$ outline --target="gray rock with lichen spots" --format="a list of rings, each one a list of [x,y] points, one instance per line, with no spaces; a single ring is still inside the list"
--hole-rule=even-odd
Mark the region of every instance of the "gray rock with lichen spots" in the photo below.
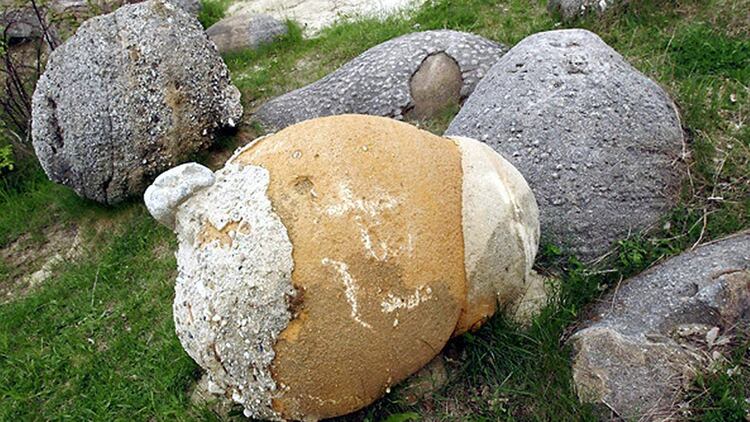
[[[140,3],[143,0],[54,0],[49,4],[57,13],[68,14],[72,14],[76,16],[90,16],[114,10],[124,5]],[[181,8],[194,16],[198,15],[202,7],[199,0],[168,0],[173,4]]]
[[[9,43],[32,39],[40,38],[43,32],[41,23],[37,15],[31,7],[11,7],[0,4],[0,33],[5,39]]]
[[[179,7],[191,14],[191,15],[196,16],[200,13],[202,6],[199,0],[169,0],[174,4]]]
[[[551,12],[559,14],[563,21],[569,22],[587,14],[592,13],[601,14],[617,6],[627,3],[627,0],[549,0],[547,7]]]
[[[628,420],[661,420],[673,414],[683,386],[690,382],[697,371],[705,370],[706,358],[715,352],[725,352],[732,334],[746,332],[750,318],[750,232],[744,232],[677,256],[623,283],[592,310],[590,320],[570,340],[574,349],[573,376],[581,401],[600,403]]]
[[[564,245],[583,258],[592,258],[605,254],[617,240],[645,229],[657,222],[674,204],[683,174],[682,156],[684,145],[682,128],[674,103],[660,87],[635,69],[596,35],[584,30],[562,30],[539,33],[525,39],[512,49],[489,71],[448,128],[446,135],[468,136],[485,142],[510,160],[528,181],[539,203],[543,241]]]
[[[254,49],[265,43],[269,43],[288,33],[288,28],[285,23],[268,15],[256,15],[252,16],[242,15],[234,15],[219,21],[205,31],[211,41],[216,45],[219,52],[221,53],[246,49]]]
[[[45,72],[40,79],[33,97],[32,124],[33,143],[37,156],[50,179],[71,187],[81,196],[103,203],[112,204],[142,193],[154,177],[166,169],[187,160],[192,154],[212,144],[212,134],[222,126],[233,126],[242,115],[239,91],[230,83],[228,70],[194,18],[171,4],[153,0],[147,2],[125,6],[110,14],[91,19],[82,25],[74,36],[52,53]]]
[[[278,130],[298,122],[317,117],[353,113],[392,117],[400,119],[416,107],[410,85],[413,75],[418,72],[425,61],[432,56],[443,53],[455,61],[461,77],[460,97],[466,98],[489,69],[505,52],[505,47],[476,35],[447,30],[439,30],[409,34],[386,42],[370,49],[321,80],[270,101],[261,107],[255,116],[261,124],[270,130]],[[431,90],[442,91],[445,86],[431,86]],[[424,75],[423,79],[431,80]]]

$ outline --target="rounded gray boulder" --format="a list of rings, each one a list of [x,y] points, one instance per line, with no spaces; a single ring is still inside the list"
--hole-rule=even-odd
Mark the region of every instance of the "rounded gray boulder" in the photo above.
[[[103,203],[112,204],[142,193],[159,173],[186,160],[194,153],[210,145],[215,131],[224,126],[233,126],[242,116],[239,91],[230,83],[228,70],[196,19],[167,1],[152,0],[142,3],[124,6],[113,13],[90,19],[81,26],[76,34],[52,53],[45,72],[40,79],[33,97],[32,136],[36,154],[50,179],[71,187],[81,196]]]
[[[684,387],[689,385],[698,373],[705,371],[712,363],[729,356],[737,342],[731,340],[736,336],[742,338],[750,325],[750,233],[745,231],[680,255],[650,269],[642,274],[625,281],[590,310],[589,320],[570,338],[574,350],[572,366],[577,393],[582,401],[597,403],[609,414],[613,411],[624,420],[673,420]]]
[[[528,37],[513,48],[490,70],[448,128],[446,135],[471,137],[485,142],[511,161],[522,173],[532,188],[540,205],[542,240],[565,246],[585,260],[605,254],[617,240],[646,229],[658,221],[674,204],[684,171],[681,159],[684,147],[683,133],[675,104],[658,85],[635,69],[595,34],[584,30],[562,30],[539,33]]]
[[[211,41],[216,45],[219,52],[222,53],[246,49],[253,49],[258,47],[262,44],[269,43],[282,36],[287,34],[288,28],[285,23],[269,15],[253,15],[251,16],[239,14],[224,18],[207,29],[206,33]]]
[[[370,49],[321,80],[272,100],[261,107],[254,116],[267,129],[276,131],[298,122],[318,117],[354,113],[390,117],[401,119],[416,110],[414,116],[419,118],[430,117],[430,113],[455,103],[467,97],[493,64],[507,51],[503,46],[476,35],[448,30],[437,30],[410,34],[385,42]],[[459,88],[457,93],[452,93],[456,84]],[[415,97],[413,89],[419,93]]]

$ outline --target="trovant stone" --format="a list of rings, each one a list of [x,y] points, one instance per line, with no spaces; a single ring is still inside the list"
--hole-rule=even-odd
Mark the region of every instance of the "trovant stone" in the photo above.
[[[531,186],[540,206],[543,240],[568,247],[582,258],[589,259],[605,254],[617,240],[645,229],[657,222],[674,203],[682,176],[683,133],[675,105],[661,87],[635,69],[596,35],[586,30],[561,30],[535,34],[523,40],[498,61],[480,83],[447,130],[447,135],[460,135],[482,140],[509,159],[519,169]]]
[[[579,396],[583,401],[599,403],[627,420],[667,420],[673,414],[683,387],[713,359],[727,351],[735,334],[747,331],[750,318],[750,232],[744,232],[675,257],[630,280],[625,281],[593,309],[590,319],[570,340],[574,348],[573,375]]]
[[[475,35],[447,30],[437,30],[410,34],[386,42],[370,49],[321,80],[270,101],[258,110],[256,117],[267,129],[278,130],[295,123],[317,117],[354,113],[391,117],[401,119],[413,109],[432,111],[436,105],[446,105],[455,100],[455,85],[460,87],[459,94],[461,98],[466,98],[491,66],[502,56],[505,47]],[[430,68],[447,69],[447,74],[436,76],[430,69],[422,70],[426,66]],[[428,95],[414,95],[412,80],[416,73],[418,92]],[[417,101],[423,97],[427,100],[423,103]]]
[[[52,180],[72,187],[79,195],[103,203],[112,204],[142,193],[156,175],[211,144],[213,133],[220,127],[234,125],[242,115],[239,91],[230,83],[228,71],[196,19],[169,3],[153,0],[142,3],[124,6],[113,13],[91,19],[82,25],[74,36],[52,53],[45,72],[40,79],[33,97],[32,134],[35,151],[46,173]]]

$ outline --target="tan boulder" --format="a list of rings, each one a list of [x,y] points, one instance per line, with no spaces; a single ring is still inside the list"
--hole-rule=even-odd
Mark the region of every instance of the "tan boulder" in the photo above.
[[[309,120],[258,140],[238,150],[207,188],[204,183],[176,182],[170,173],[189,175],[201,172],[173,169],[161,176],[145,195],[148,208],[163,216],[167,207],[174,207],[174,228],[179,237],[178,275],[174,310],[177,333],[187,352],[208,372],[214,389],[242,404],[250,417],[270,419],[314,420],[346,414],[366,406],[433,359],[451,337],[478,326],[501,307],[522,306],[520,301],[539,279],[530,276],[539,236],[536,203],[525,181],[510,164],[484,144],[466,138],[446,139],[390,119],[356,114]],[[181,191],[170,195],[170,186]]]

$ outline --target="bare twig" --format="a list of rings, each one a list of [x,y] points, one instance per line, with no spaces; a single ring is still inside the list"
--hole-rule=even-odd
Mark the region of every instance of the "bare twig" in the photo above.
[[[50,30],[45,18],[37,5],[36,0],[30,0],[33,9],[42,29],[43,36],[48,45],[51,51],[57,47],[56,43],[51,35]]]
[[[100,268],[98,265],[93,285],[91,295],[91,305],[92,309],[94,305],[95,292],[95,289],[98,281]]]
[[[709,213],[707,212],[706,208],[704,208],[703,217],[702,216],[703,223],[700,235],[698,239],[693,245],[691,248],[691,251],[695,249],[700,243],[703,239],[705,234],[705,232],[707,225],[707,217]]]

